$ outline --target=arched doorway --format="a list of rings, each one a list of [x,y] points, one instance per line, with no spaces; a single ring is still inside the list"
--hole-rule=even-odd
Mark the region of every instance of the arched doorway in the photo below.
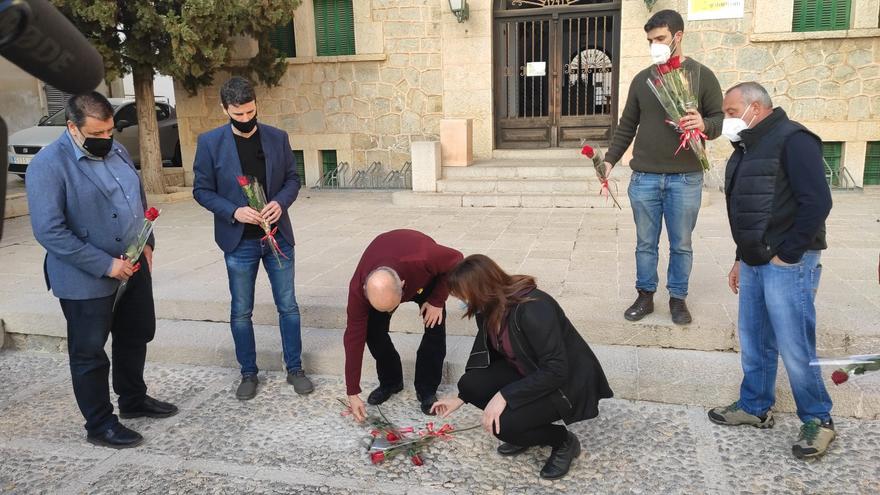
[[[494,77],[495,148],[531,148],[578,147],[583,139],[600,144],[606,144],[616,122],[619,81],[620,2],[603,0],[493,0],[494,6]]]

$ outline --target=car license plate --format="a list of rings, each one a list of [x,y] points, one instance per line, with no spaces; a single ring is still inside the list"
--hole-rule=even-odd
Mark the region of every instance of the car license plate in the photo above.
[[[23,155],[11,155],[10,158],[11,158],[10,163],[25,165],[29,164],[33,156]]]

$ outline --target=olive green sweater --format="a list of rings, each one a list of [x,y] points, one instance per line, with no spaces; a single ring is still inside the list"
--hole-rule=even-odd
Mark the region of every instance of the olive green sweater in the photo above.
[[[614,164],[618,162],[635,137],[633,157],[629,164],[632,170],[651,173],[672,173],[695,172],[702,170],[700,163],[692,151],[683,149],[676,155],[675,153],[679,146],[679,134],[665,122],[668,116],[646,82],[651,74],[651,66],[638,73],[631,83],[626,104],[606,155],[606,161]],[[722,103],[723,98],[718,80],[711,70],[690,58],[683,60],[683,66],[688,70],[699,70],[699,110],[704,120],[706,128],[704,132],[711,140],[720,136],[723,118]]]

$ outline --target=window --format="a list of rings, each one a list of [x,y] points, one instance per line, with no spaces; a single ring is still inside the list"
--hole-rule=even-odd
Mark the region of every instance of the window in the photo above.
[[[316,31],[317,56],[355,55],[355,45],[352,0],[314,0],[314,8]]]
[[[322,174],[326,175],[327,173],[331,172],[337,168],[337,155],[336,150],[321,150],[322,164]]]
[[[161,121],[166,120],[170,117],[170,109],[166,105],[158,104],[156,106],[157,117],[157,121]]]
[[[304,154],[304,150],[292,150],[296,164],[296,170],[300,180],[301,185],[305,185],[305,173]]]
[[[293,21],[288,23],[288,24],[280,26],[270,33],[269,38],[272,45],[279,53],[282,57],[289,58],[296,57],[296,50]]]
[[[825,162],[826,172],[826,178],[829,184],[833,186],[840,186],[840,173],[843,142],[825,142],[823,145],[823,157]]]
[[[114,116],[114,120],[117,124],[122,121],[127,121],[131,125],[137,125],[138,121],[136,108],[135,104],[131,104],[125,105],[119,108]]]
[[[795,32],[845,30],[850,28],[850,22],[851,0],[794,0],[793,23],[792,30]]]
[[[868,142],[866,155],[863,185],[880,185],[880,141],[874,141],[872,142]]]

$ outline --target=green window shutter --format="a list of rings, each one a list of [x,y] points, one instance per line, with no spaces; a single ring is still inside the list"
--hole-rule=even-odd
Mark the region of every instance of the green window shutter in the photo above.
[[[296,52],[294,30],[293,22],[291,21],[286,25],[280,26],[270,33],[270,41],[273,47],[277,49],[282,56],[288,58],[296,57]]]
[[[336,150],[321,150],[322,164],[322,174],[326,174],[336,169],[338,164],[337,159],[337,155]]]
[[[863,185],[880,185],[880,141],[868,142],[866,155]]]
[[[850,29],[851,0],[794,0],[792,31],[797,32],[839,30]]]
[[[317,56],[327,56],[350,55],[355,54],[355,44],[352,0],[314,0],[316,31]]]
[[[301,186],[304,186],[306,180],[305,175],[304,152],[303,150],[292,150],[295,159],[296,167],[296,171],[299,177]]]
[[[825,142],[823,145],[823,155],[826,165],[826,177],[830,185],[835,186],[840,186],[840,178],[839,176],[841,163],[843,143],[841,142]]]

